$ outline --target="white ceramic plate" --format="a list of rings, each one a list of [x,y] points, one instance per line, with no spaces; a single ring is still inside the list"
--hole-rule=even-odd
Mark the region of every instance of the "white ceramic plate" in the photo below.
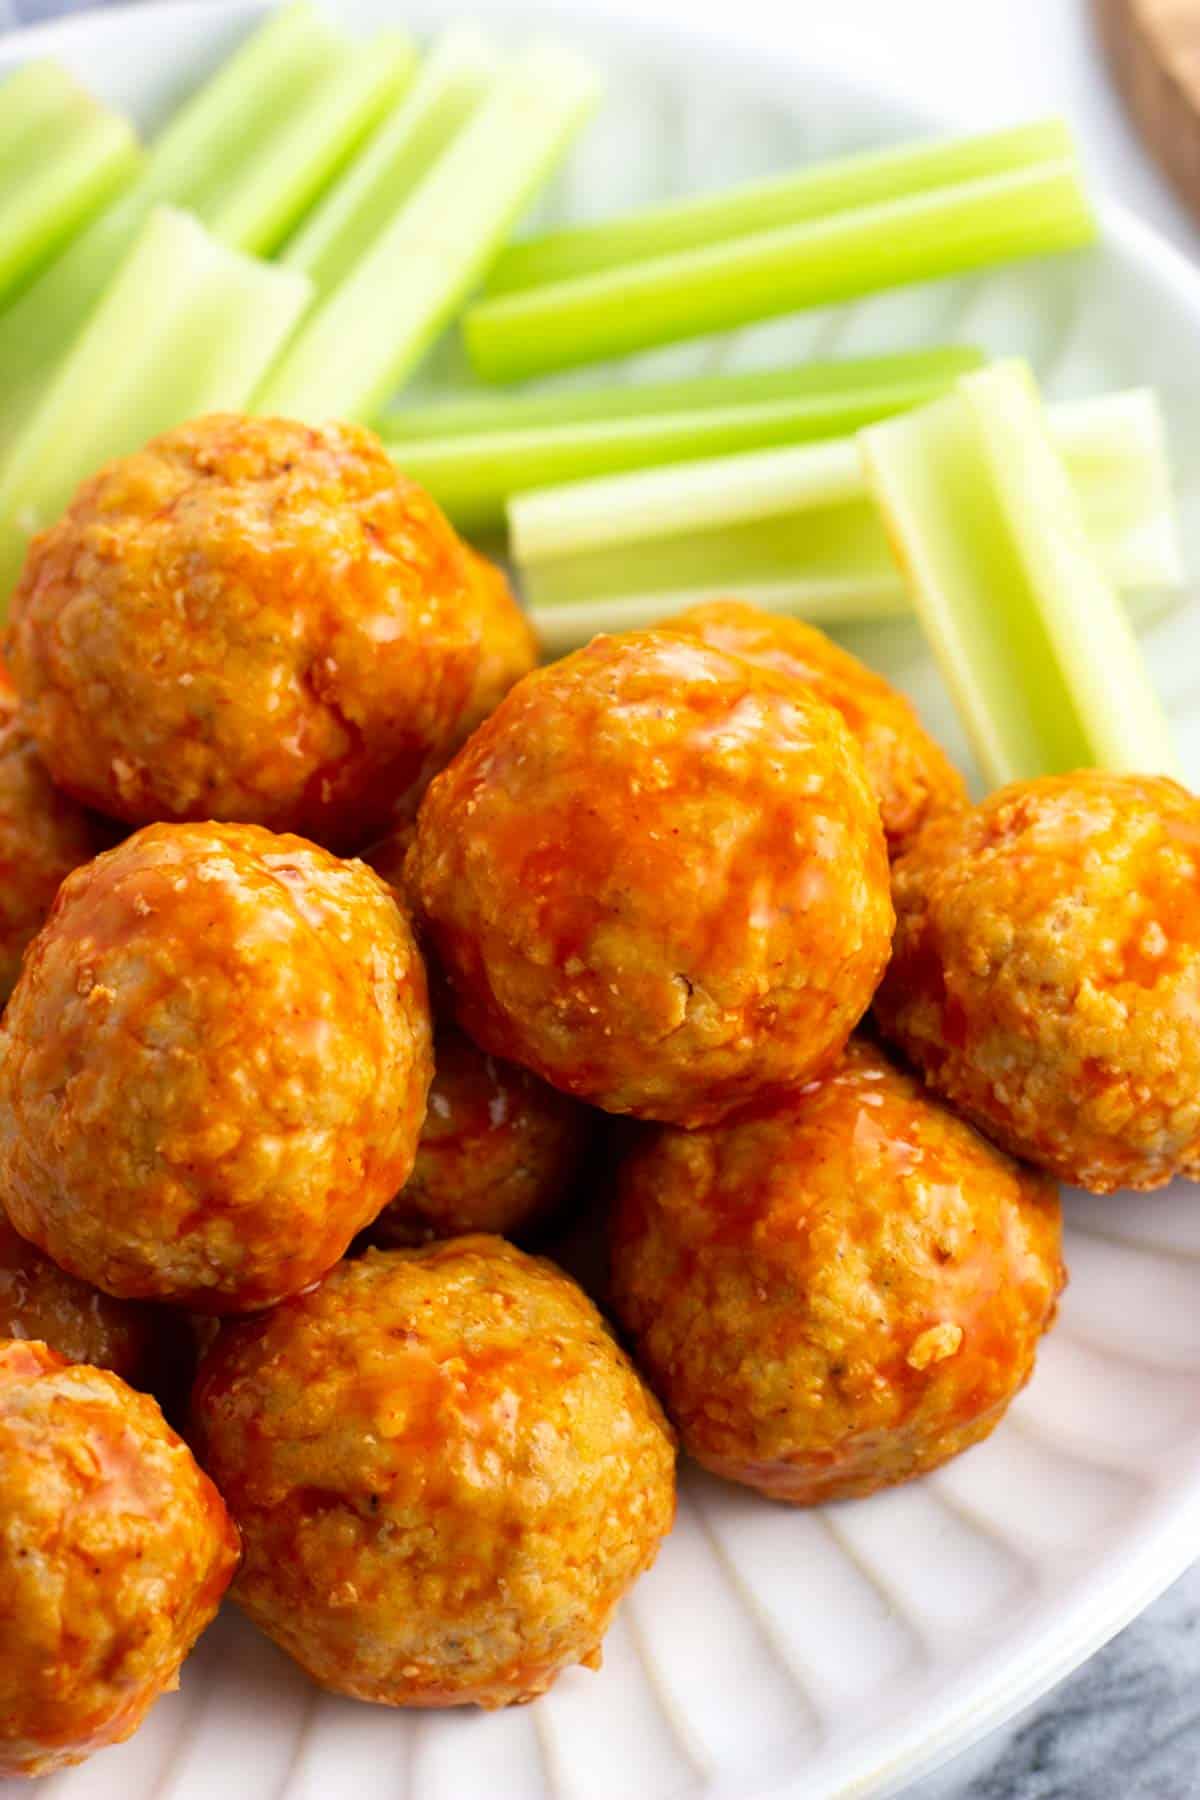
[[[1069,1206],[1070,1291],[1033,1383],[989,1442],[922,1483],[857,1504],[798,1514],[686,1472],[678,1525],[657,1566],[626,1603],[607,1643],[603,1674],[572,1673],[535,1706],[496,1714],[401,1715],[323,1696],[232,1612],[220,1620],[137,1739],[48,1784],[56,1800],[338,1800],[684,1800],[818,1800],[888,1792],[991,1727],[1067,1672],[1139,1610],[1200,1552],[1200,1203],[1184,1187],[1152,1198],[1075,1199]],[[1030,356],[1052,393],[1067,395],[1147,381],[1160,387],[1169,413],[1192,568],[1200,557],[1200,278],[1159,240],[1113,211],[1102,252],[891,297],[646,360],[663,371],[959,339]],[[610,101],[545,210],[577,217],[893,137],[928,122],[847,70],[746,53],[735,41],[651,36],[636,26],[603,28],[559,4],[518,13],[501,0],[462,1],[510,35],[551,23],[593,52],[609,71]],[[52,53],[149,126],[232,46],[260,10],[253,0],[111,11],[44,28],[0,45],[0,67]],[[1149,631],[1145,642],[1194,783],[1200,775],[1200,614],[1191,602]],[[964,762],[962,740],[914,630],[899,625],[857,635],[856,648],[893,673]],[[396,16],[388,0],[354,0],[341,11],[358,30]],[[404,5],[404,17],[426,28],[440,19],[437,5]],[[0,1800],[29,1791],[0,1783]]]

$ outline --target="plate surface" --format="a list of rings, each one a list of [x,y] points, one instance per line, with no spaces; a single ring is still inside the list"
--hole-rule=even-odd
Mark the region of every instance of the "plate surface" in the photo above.
[[[625,1604],[607,1644],[603,1673],[572,1672],[536,1706],[492,1715],[390,1713],[323,1696],[229,1608],[136,1739],[41,1789],[59,1800],[354,1800],[366,1793],[402,1800],[813,1800],[891,1792],[1043,1691],[1121,1626],[1200,1552],[1200,1205],[1183,1187],[1153,1197],[1068,1200],[1071,1288],[1034,1380],[992,1440],[924,1482],[850,1506],[796,1514],[686,1471],[678,1526],[656,1567]],[[1150,381],[1167,405],[1191,568],[1200,559],[1200,276],[1135,222],[1113,211],[1099,252],[902,294],[642,360],[661,374],[954,340],[1030,357],[1051,393],[1063,397]],[[851,70],[749,55],[734,42],[654,36],[635,24],[604,27],[548,0],[539,12],[487,0],[471,9],[508,35],[551,26],[593,52],[609,74],[609,103],[541,213],[580,217],[892,138],[928,122]],[[40,54],[57,56],[149,127],[239,40],[261,9],[251,0],[104,12],[18,36],[0,45],[0,69]],[[1193,785],[1200,777],[1200,604],[1189,600],[1144,635]],[[965,765],[963,741],[915,630],[903,624],[852,634],[853,646],[900,681]],[[389,0],[354,0],[340,10],[355,30],[395,19]],[[405,21],[436,26],[437,5],[404,6]],[[0,1800],[29,1794],[28,1786],[0,1783]]]

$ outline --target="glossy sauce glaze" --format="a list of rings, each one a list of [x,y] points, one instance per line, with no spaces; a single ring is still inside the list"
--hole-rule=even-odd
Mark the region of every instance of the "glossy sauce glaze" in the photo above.
[[[70,1272],[120,1297],[165,1299],[213,1312],[242,1311],[271,1303],[322,1275],[406,1180],[412,1165],[432,1071],[431,1031],[424,971],[406,922],[385,887],[362,863],[344,863],[313,845],[250,826],[150,826],[68,879],[29,958],[0,1028],[0,1172],[6,1208],[19,1230]]]
[[[186,1445],[165,1425],[156,1405],[109,1373],[67,1364],[42,1344],[0,1342],[0,1762],[0,1775],[49,1773],[130,1736],[159,1695],[177,1685],[178,1667],[216,1611],[238,1560],[238,1537],[215,1487],[200,1471]]]
[[[248,1614],[323,1685],[354,1696],[397,1706],[502,1705],[534,1697],[572,1663],[599,1664],[599,1645],[622,1592],[653,1560],[674,1516],[674,1445],[660,1412],[591,1303],[561,1271],[495,1238],[474,1236],[414,1251],[371,1252],[262,1318],[226,1327],[200,1371],[193,1408],[199,1450],[243,1530],[247,1553],[235,1592]]]
[[[110,1370],[137,1389],[157,1389],[161,1381],[170,1379],[182,1348],[182,1336],[164,1311],[134,1302],[117,1300],[66,1273],[16,1232],[0,1210],[0,1338],[43,1342],[71,1363],[84,1363]]]
[[[476,1231],[519,1237],[544,1224],[567,1198],[593,1135],[588,1110],[517,1066],[486,1055],[451,1024],[440,1024],[435,1035],[434,1076],[414,1167],[406,1184],[372,1227],[372,1241],[385,1246],[407,1245]]]
[[[700,1124],[827,1065],[868,1003],[888,955],[892,921],[885,840],[857,746],[834,711],[797,685],[675,634],[649,632],[604,639],[519,683],[428,790],[406,872],[465,1029],[490,1053],[522,1063],[565,1091],[612,1111]]]
[[[894,870],[898,925],[894,960],[875,1003],[880,1025],[942,1094],[998,1141],[1070,1183],[1098,1191],[1159,1187],[1177,1174],[1200,1174],[1200,802],[1165,779],[1086,772],[1006,787],[961,817],[932,824]]]
[[[622,1169],[613,1234],[613,1299],[643,1368],[680,1430],[685,1448],[709,1469],[778,1498],[805,1505],[853,1496],[923,1473],[990,1433],[1031,1372],[1038,1340],[1051,1323],[1063,1281],[1059,1210],[1053,1184],[995,1150],[864,1039],[854,1039],[837,1069],[778,1103],[725,1126],[689,1134],[666,1128],[648,1132]]]
[[[62,880],[71,871],[114,843],[117,831],[52,784],[25,722],[17,714],[16,697],[5,672],[0,688],[0,1005],[6,1002],[19,973],[24,951],[45,921]]]
[[[897,857],[927,820],[967,805],[966,783],[940,747],[924,729],[912,704],[883,678],[812,625],[731,599],[702,604],[666,621],[666,626],[809,687],[838,712],[861,747],[870,783],[878,801],[891,857]]]
[[[106,467],[81,488],[62,519],[33,542],[12,608],[11,666],[36,742],[56,782],[85,803],[134,825],[165,819],[234,819],[294,830],[339,848],[356,847],[382,831],[404,794],[417,793],[475,722],[515,657],[518,667],[529,651],[502,586],[486,581],[428,494],[400,477],[376,438],[356,427],[217,415],[182,426]]]

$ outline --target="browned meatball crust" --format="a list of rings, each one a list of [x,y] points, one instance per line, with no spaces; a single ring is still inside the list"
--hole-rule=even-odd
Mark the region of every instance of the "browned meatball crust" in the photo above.
[[[115,831],[52,784],[25,723],[0,693],[0,1006],[6,1001],[17,978],[25,950],[46,919],[61,882],[68,873],[113,844]]]
[[[502,1705],[532,1699],[575,1663],[598,1667],[602,1639],[622,1593],[653,1561],[674,1515],[674,1444],[660,1412],[591,1303],[559,1270],[495,1238],[469,1237],[421,1250],[380,1252],[340,1265],[321,1285],[261,1318],[226,1327],[199,1374],[194,1409],[200,1456],[221,1487],[245,1538],[245,1559],[234,1593],[251,1616],[322,1685],[361,1699],[399,1706]]]
[[[430,496],[398,474],[376,437],[358,427],[216,415],[183,425],[109,465],[82,486],[62,519],[34,540],[13,602],[10,662],[38,747],[55,781],[84,802],[134,825],[165,819],[229,819],[300,832],[338,847],[356,847],[384,829],[401,795],[419,789],[456,746],[500,680],[492,622],[484,669],[484,619],[498,601]]]
[[[811,624],[729,599],[696,606],[668,621],[668,626],[808,686],[837,710],[860,745],[871,785],[878,801],[891,857],[898,856],[926,821],[967,805],[965,780],[922,725],[912,704],[883,678]]]
[[[680,1430],[685,1449],[715,1473],[798,1505],[858,1496],[927,1471],[989,1434],[1029,1375],[1064,1281],[1057,1198],[1050,1182],[1006,1157],[934,1100],[869,1042],[855,1040],[836,1070],[763,1111],[727,1126],[691,1133],[663,1128],[647,1135],[623,1168],[613,1234],[613,1299],[643,1368]]]
[[[545,1223],[566,1197],[591,1139],[591,1124],[587,1110],[516,1065],[488,1056],[452,1025],[443,1024],[435,1034],[434,1076],[413,1172],[398,1196],[382,1213],[372,1229],[373,1240],[382,1245],[406,1245],[473,1232],[520,1236]]]
[[[32,946],[0,1029],[0,1186],[12,1224],[65,1269],[119,1297],[164,1299],[212,1312],[253,1310],[300,1289],[324,1273],[405,1182],[412,1167],[432,1070],[431,1031],[424,971],[407,924],[384,884],[360,862],[342,862],[314,845],[252,826],[162,825],[147,828],[68,878],[45,928]]]
[[[106,1371],[68,1365],[41,1343],[0,1343],[0,1775],[45,1775],[131,1736],[160,1695],[177,1687],[179,1666],[216,1611],[238,1559],[238,1537],[220,1497],[183,1442],[166,1426],[156,1404]]]
[[[1159,1187],[1178,1174],[1200,1179],[1200,801],[1169,779],[1089,772],[1014,784],[973,810],[930,826],[894,870],[898,926],[894,959],[875,1006],[880,1025],[937,1090],[999,1142],[1066,1181],[1098,1192]]]
[[[859,750],[837,714],[802,687],[676,633],[651,632],[604,638],[520,682],[428,789],[406,872],[465,1029],[483,1048],[604,1109],[696,1125],[715,1119],[761,1094],[804,1079],[833,1060],[870,999],[887,957],[892,923],[885,841]]]
[[[155,1389],[172,1374],[181,1349],[181,1335],[163,1311],[135,1302],[114,1299],[65,1272],[15,1231],[0,1210],[0,1339],[43,1342],[69,1362],[87,1364],[111,1371],[137,1389]]]

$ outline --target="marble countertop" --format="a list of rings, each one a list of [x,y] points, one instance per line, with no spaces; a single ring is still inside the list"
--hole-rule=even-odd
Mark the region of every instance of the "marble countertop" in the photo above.
[[[768,42],[799,34],[822,52],[852,40],[858,59],[873,58],[889,84],[909,91],[933,110],[977,126],[1051,109],[1064,111],[1077,127],[1093,176],[1191,255],[1200,256],[1200,234],[1145,158],[1109,88],[1089,26],[1087,0],[839,0],[835,20],[813,0],[739,0],[746,35]],[[1200,1800],[1200,1567],[1199,1563],[1148,1611],[1043,1700],[941,1769],[905,1790],[905,1800]],[[593,0],[598,11],[684,18],[693,28],[720,14],[715,0]],[[0,30],[72,9],[71,0],[0,0]],[[487,0],[463,10],[486,12]]]

